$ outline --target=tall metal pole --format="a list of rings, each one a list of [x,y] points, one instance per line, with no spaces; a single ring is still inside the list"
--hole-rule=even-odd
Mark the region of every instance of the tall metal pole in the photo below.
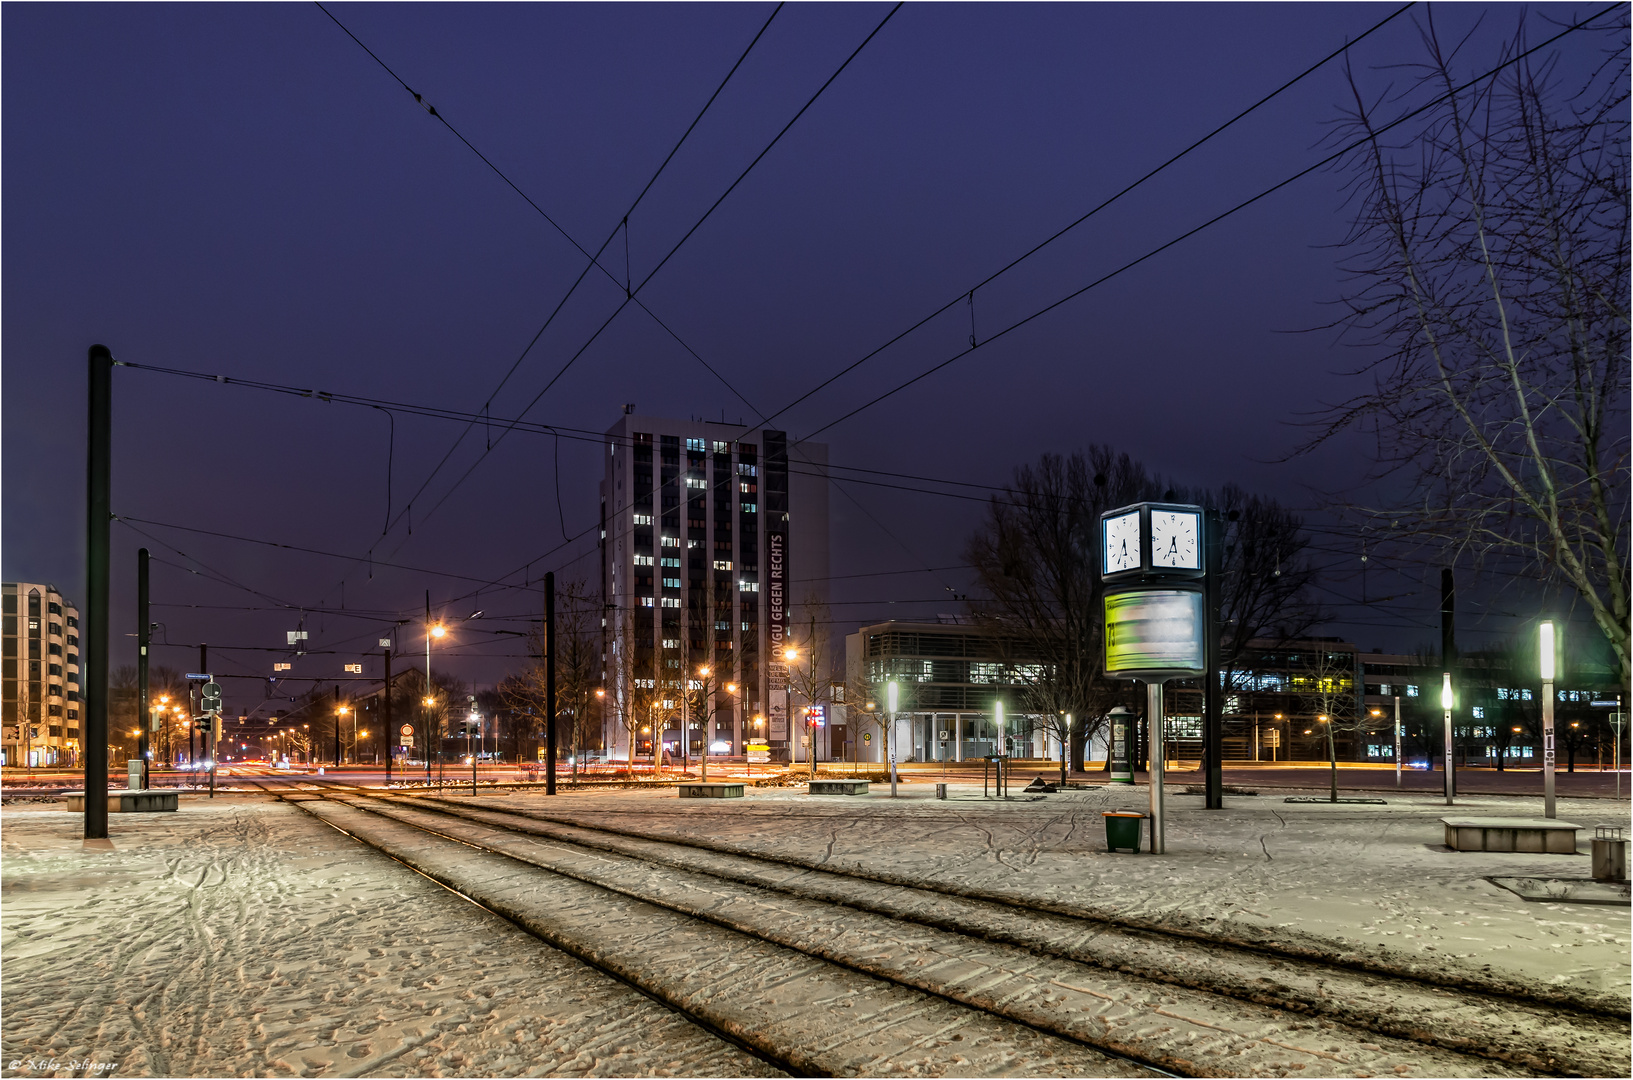
[[[114,360],[108,347],[98,344],[88,349],[86,616],[81,629],[80,664],[84,681],[81,688],[84,706],[85,764],[84,839],[106,839],[108,835],[108,666],[111,494],[111,377]]]
[[[1223,517],[1215,509],[1206,512],[1204,524],[1205,574],[1204,580],[1205,638],[1204,748],[1205,808],[1222,809],[1223,788],[1222,775],[1222,690],[1220,675],[1221,584],[1223,549]]]
[[[150,731],[153,725],[153,715],[150,697],[149,662],[150,629],[149,610],[149,551],[144,547],[138,551],[138,664],[138,701],[137,722],[140,729],[139,748],[140,772],[140,784],[143,789],[150,789]]]
[[[428,782],[431,775],[431,755],[432,733],[431,711],[432,707],[429,703],[432,697],[431,688],[431,620],[429,598],[429,590],[426,590],[425,597],[426,682],[425,691],[422,704],[425,720],[426,750],[426,776]]]
[[[334,761],[337,771],[341,764],[341,689],[337,683],[334,689],[335,704],[334,713]]]
[[[1400,699],[1399,688],[1397,685],[1394,697],[1394,756],[1396,787],[1400,788],[1402,783],[1401,738],[1402,734],[1400,712]]]
[[[557,739],[556,637],[555,614],[555,581],[553,572],[546,572],[545,580],[546,690],[546,796],[557,794],[556,764],[558,748]],[[661,738],[654,732],[655,739],[661,742]]]
[[[1147,682],[1147,723],[1149,747],[1149,773],[1150,852],[1155,855],[1165,854],[1164,795],[1163,686],[1160,681]]]
[[[387,751],[385,766],[385,782],[389,786],[391,779],[391,770],[395,747],[398,743],[398,735],[392,720],[391,707],[392,686],[391,681],[391,670],[392,652],[389,642],[383,650],[384,676],[383,711],[384,736]]]
[[[1555,781],[1555,732],[1554,728],[1555,696],[1554,685],[1556,673],[1555,626],[1551,621],[1545,621],[1539,626],[1540,652],[1540,672],[1543,684],[1542,693],[1544,808],[1545,817],[1551,819],[1556,818]]]
[[[1442,570],[1442,602],[1441,609],[1444,700],[1443,705],[1445,759],[1444,764],[1444,788],[1447,805],[1451,805],[1456,792],[1456,773],[1452,694],[1453,678],[1457,656],[1455,640],[1454,591],[1453,571],[1449,567]]]
[[[206,731],[201,734],[201,744],[206,750],[210,764],[210,798],[214,797],[219,738],[219,732],[213,716],[203,711],[202,704],[202,687],[200,693],[200,712],[206,722]],[[199,672],[209,682],[209,670],[207,658],[207,644],[200,643]]]

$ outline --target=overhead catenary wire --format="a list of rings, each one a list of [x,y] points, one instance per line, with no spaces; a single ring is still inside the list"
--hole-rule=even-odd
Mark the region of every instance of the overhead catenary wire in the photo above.
[[[810,98],[806,102],[795,115],[760,152],[721,195],[670,249],[650,272],[633,289],[625,288],[625,299],[612,314],[557,372],[547,384],[522,411],[520,415],[523,418],[555,383],[600,336],[622,311],[626,307],[632,303],[638,303],[638,295],[645,287],[736,188],[778,143],[804,114],[874,38],[902,5],[898,2],[868,35]],[[436,508],[444,504],[447,500],[491,453],[494,448],[503,440],[509,429],[502,429],[499,434],[498,438],[492,441],[473,465],[458,479],[435,505],[430,513],[434,513]],[[683,346],[702,362],[702,357],[683,342]],[[616,277],[603,268],[606,273],[616,282]],[[409,507],[413,506],[410,500]]]
[[[627,256],[628,220],[760,40],[784,5],[779,2],[744,50],[623,214],[620,222],[593,255],[443,115],[430,105],[377,54],[320,2],[315,5],[414,98],[415,102],[446,128],[587,260],[580,273],[489,395],[480,411],[486,414],[493,402],[578,288],[591,268],[598,268],[616,285],[617,277],[598,260],[621,227],[625,235]],[[473,419],[409,500],[409,507],[432,481],[476,424]],[[684,347],[691,349],[641,302],[636,302]],[[626,278],[623,290],[628,300],[636,300]],[[395,521],[388,516],[385,532],[389,532]],[[486,449],[492,450],[491,439]]]
[[[944,493],[945,496],[947,494],[943,492],[942,492],[935,492],[938,493]],[[991,340],[991,338],[988,338],[988,340]],[[1537,47],[1541,47],[1543,46],[1539,46]],[[1594,17],[1597,18],[1597,16]],[[1545,43],[1546,45],[1546,42]],[[580,535],[581,537],[581,534]]]
[[[877,405],[967,356],[1014,332],[1055,309],[1116,278],[1175,246],[1248,208],[1301,179],[1334,163],[1379,136],[1411,120],[1453,96],[1498,74],[1524,59],[1624,6],[1618,2],[1600,10],[1588,18],[1572,24],[1539,44],[1519,53],[1496,66],[1351,142],[1323,158],[1087,283],[1005,326],[978,343],[967,347],[804,435],[808,440]]]
[[[1320,59],[1099,203],[1072,221],[889,339],[761,420],[761,424],[767,424],[792,409],[961,303],[969,304],[971,325],[969,344],[973,349],[978,343],[974,328],[974,294],[1045,249],[1221,134],[1331,62],[1340,57],[1414,6],[1414,0],[1394,11],[1355,38]]]

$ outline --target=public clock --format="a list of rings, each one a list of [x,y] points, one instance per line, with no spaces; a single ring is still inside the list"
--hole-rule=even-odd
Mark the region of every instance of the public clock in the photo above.
[[[1154,570],[1170,569],[1177,570],[1200,570],[1202,566],[1200,515],[1194,511],[1172,510],[1152,508],[1150,512],[1151,565]]]
[[[1122,514],[1103,518],[1103,573],[1110,575],[1138,569],[1142,566],[1141,547],[1141,512],[1136,508]]]

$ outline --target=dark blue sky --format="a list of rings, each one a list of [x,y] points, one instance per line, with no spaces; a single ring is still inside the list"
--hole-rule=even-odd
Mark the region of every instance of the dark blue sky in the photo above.
[[[82,597],[84,349],[103,341],[118,359],[475,411],[583,268],[582,256],[314,5],[6,5],[4,12],[4,577],[51,581]],[[747,419],[780,408],[1393,10],[1396,4],[983,5],[905,6],[640,295],[752,405],[746,405],[635,308],[627,308],[529,414],[529,419],[600,431],[631,401],[647,412]],[[1283,465],[1301,413],[1351,390],[1334,372],[1357,359],[1317,332],[1343,288],[1333,249],[1347,223],[1340,174],[1317,173],[823,434],[836,463],[1001,483],[1018,463],[1101,440],[1188,485],[1236,481],[1300,506],[1364,473],[1354,443]],[[386,512],[387,418],[377,411],[121,369],[116,372],[115,513],[395,561],[486,580],[516,568],[592,525],[601,459],[594,444],[561,439],[559,518],[553,438],[514,434],[427,517],[485,446],[470,439],[415,504],[413,531],[379,536]],[[769,5],[338,5],[333,13],[581,244],[598,246],[769,13]],[[154,597],[156,612],[172,642],[211,641],[218,670],[263,674],[275,657],[224,646],[279,647],[296,619],[268,602],[328,607],[353,609],[413,614],[427,589],[451,614],[534,615],[541,571],[595,575],[592,534],[534,564],[534,589],[472,592],[472,581],[377,569],[153,526],[115,527],[116,663],[132,658],[135,547],[155,552]],[[1333,63],[976,297],[977,333],[1011,322],[1316,160],[1348,91]],[[888,11],[882,4],[786,7],[629,222],[630,261],[639,281]],[[979,504],[850,485],[833,495],[834,575],[956,564]],[[969,313],[962,306],[779,420],[804,436],[966,343]],[[623,292],[594,271],[495,401],[495,416],[519,411],[616,307]],[[836,617],[853,622],[957,609],[949,597],[967,578],[945,570],[835,582]],[[1433,638],[1438,595],[1394,577],[1395,607],[1341,612],[1362,646],[1404,647]],[[402,417],[396,423],[392,498],[399,509],[460,432],[448,422]],[[1390,66],[1418,59],[1416,9],[1355,47],[1357,76],[1372,94],[1409,77]],[[1518,6],[1447,5],[1434,15],[1453,36],[1484,20],[1465,52],[1483,70],[1524,12]],[[309,616],[314,649],[372,648],[386,617]],[[464,675],[489,682],[513,661],[514,639],[466,633]],[[1359,592],[1344,537],[1321,536],[1337,596]],[[1558,50],[1567,66],[1587,63],[1601,43],[1568,39]],[[1530,8],[1536,28],[1590,9]],[[1467,618],[1467,633],[1507,632],[1512,620]],[[304,674],[337,674],[339,655],[302,661]],[[193,653],[160,650],[159,660],[187,668]],[[622,236],[605,259],[622,276]]]

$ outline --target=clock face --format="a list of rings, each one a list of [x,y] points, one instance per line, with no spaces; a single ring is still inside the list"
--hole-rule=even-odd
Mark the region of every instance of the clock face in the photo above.
[[[1188,512],[1178,512],[1152,509],[1151,516],[1152,567],[1159,568],[1196,570],[1201,568],[1200,527],[1199,515]]]
[[[1121,516],[1104,519],[1103,526],[1104,549],[1103,554],[1104,573],[1110,574],[1139,568],[1141,564],[1140,539],[1140,514],[1137,509]]]

